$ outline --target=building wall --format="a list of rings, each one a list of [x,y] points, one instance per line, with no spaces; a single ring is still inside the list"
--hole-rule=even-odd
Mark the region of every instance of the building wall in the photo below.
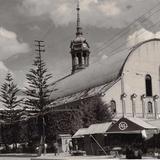
[[[113,99],[116,103],[116,113],[118,117],[121,117],[122,115],[122,103],[120,98],[121,92],[121,80],[119,80],[119,81],[115,83],[112,87],[105,92],[104,96],[101,97],[102,101],[105,103],[110,104],[110,103]]]
[[[117,110],[117,115],[121,115],[122,113],[122,105],[121,94],[124,93],[126,94],[126,98],[124,98],[126,111],[126,115],[129,116],[133,116],[133,110],[135,110],[135,116],[138,117],[154,118],[155,116],[155,104],[157,104],[157,112],[159,115],[160,111],[160,102],[159,97],[155,102],[153,97],[156,95],[160,96],[160,73],[159,69],[160,65],[160,41],[150,41],[143,44],[133,51],[128,58],[124,66],[122,73],[121,80],[116,83],[113,87],[108,90],[102,98],[105,103],[109,103],[113,98],[116,102]],[[146,95],[145,77],[148,73],[152,78],[152,90],[153,96],[151,97],[147,97],[142,100],[142,95]],[[148,101],[152,102],[153,110],[153,114],[147,114],[147,105]],[[135,98],[131,99],[131,95],[132,95],[135,94],[138,96]],[[143,105],[145,109],[145,115],[143,115],[144,112]],[[133,109],[133,106],[135,106],[135,109]]]
[[[130,113],[132,109],[131,96],[134,92],[137,96],[135,99],[136,116],[140,117],[142,116],[142,103],[141,96],[146,93],[145,78],[148,73],[152,78],[152,94],[154,95],[151,97],[146,97],[144,100],[146,114],[147,112],[147,101],[151,101],[153,105],[153,114],[148,115],[150,114],[145,115],[149,118],[152,118],[152,115],[153,117],[155,112],[154,107],[153,96],[154,96],[157,95],[159,96],[160,91],[159,88],[159,81],[160,77],[159,76],[160,56],[160,42],[158,41],[152,41],[145,43],[136,49],[129,57],[124,67],[123,73],[124,75],[124,91],[127,95],[126,100],[127,108],[126,106],[127,113]],[[158,111],[157,110],[158,114],[160,110],[159,99],[157,99]]]

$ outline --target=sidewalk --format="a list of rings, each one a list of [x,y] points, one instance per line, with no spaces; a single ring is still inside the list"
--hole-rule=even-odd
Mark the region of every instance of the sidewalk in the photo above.
[[[40,156],[42,157],[37,157],[37,154],[26,154],[13,153],[9,154],[0,154],[0,157],[9,157],[7,158],[11,157],[14,158],[12,157],[22,158],[20,157],[26,158],[24,157],[28,158],[27,157],[31,160],[108,160],[125,159],[125,156],[124,155],[120,157],[115,158],[113,155],[101,156],[71,156],[70,154],[66,153],[62,153],[56,156],[52,153],[48,153],[45,155]],[[153,159],[151,160],[155,159],[155,160],[158,158],[150,157],[144,157],[141,159]]]
[[[0,153],[0,157],[37,157],[37,154],[21,153]]]
[[[59,155],[59,156],[50,155],[46,155],[44,156],[39,157],[35,158],[31,158],[31,160],[104,160],[108,159],[106,160],[111,159],[117,159],[112,157],[114,156],[63,156]]]
[[[119,159],[125,159],[125,156],[120,156],[122,157],[115,158],[111,155],[103,156],[72,156],[68,154],[63,154],[65,153],[55,156],[54,154],[50,154],[42,155],[41,157],[31,158],[31,160],[111,160],[116,159],[114,160]],[[157,158],[149,157],[143,157],[142,159],[155,159]]]

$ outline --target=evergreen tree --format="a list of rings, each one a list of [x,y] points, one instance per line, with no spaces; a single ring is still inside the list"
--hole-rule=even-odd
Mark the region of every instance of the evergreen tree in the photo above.
[[[22,99],[19,99],[17,95],[17,94],[19,91],[19,90],[16,84],[14,83],[11,73],[8,73],[5,79],[5,81],[3,85],[2,83],[1,89],[0,100],[3,104],[5,108],[3,112],[3,118],[6,122],[11,123],[19,119],[20,114],[20,110],[21,110],[20,106]],[[15,108],[17,107],[19,106],[19,108]]]
[[[4,107],[4,109],[2,112],[2,118],[5,123],[2,127],[2,135],[3,141],[5,144],[8,143],[12,143],[16,144],[18,139],[17,138],[18,132],[18,128],[16,124],[16,123],[20,118],[22,114],[22,110],[23,111],[21,107],[21,103],[22,99],[18,98],[18,94],[19,90],[16,84],[14,82],[11,73],[8,73],[5,79],[5,82],[2,84],[0,94],[0,100],[2,103]]]
[[[28,74],[26,74],[27,81],[28,83],[28,87],[26,87],[26,89],[25,94],[27,95],[26,102],[25,102],[28,107],[33,110],[37,112],[38,116],[38,127],[40,139],[39,155],[40,154],[41,156],[42,150],[44,148],[45,138],[45,127],[46,123],[45,122],[45,118],[44,113],[47,107],[51,102],[49,99],[50,94],[52,91],[53,90],[49,89],[51,86],[51,84],[49,84],[49,81],[52,76],[51,74],[48,74],[48,69],[47,71],[46,65],[43,60],[41,54],[42,50],[41,49],[42,46],[40,44],[41,41],[37,41],[39,42],[39,47],[37,51],[38,51],[38,56],[37,54],[34,60],[33,66],[30,70]]]

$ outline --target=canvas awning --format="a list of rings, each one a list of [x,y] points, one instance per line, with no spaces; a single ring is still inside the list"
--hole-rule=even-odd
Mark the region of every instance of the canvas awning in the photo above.
[[[94,124],[90,125],[88,129],[88,134],[101,134],[106,133],[107,130],[111,127],[112,123],[113,122],[106,122],[108,123],[104,123]]]
[[[160,129],[160,119],[155,119],[157,120],[147,120],[146,122],[152,125],[158,127],[156,128]]]
[[[82,128],[77,131],[72,137],[73,138],[80,138],[86,135],[101,134],[105,134],[107,130],[111,127],[112,123],[113,122],[108,122],[104,123],[94,124],[91,125],[87,128]]]
[[[81,128],[71,137],[74,138],[81,138],[85,136],[83,135],[87,135],[88,132],[87,131],[88,128]]]
[[[112,127],[108,129],[107,133],[115,133],[130,134],[135,134],[142,133],[143,130],[156,130],[157,128],[157,127],[150,124],[142,120],[143,119],[132,117],[134,118],[128,117],[123,117],[117,121]]]

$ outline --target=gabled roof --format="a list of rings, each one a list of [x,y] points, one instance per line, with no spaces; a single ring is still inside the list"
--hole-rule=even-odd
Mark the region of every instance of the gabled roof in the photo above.
[[[124,134],[129,133],[141,133],[141,131],[146,130],[153,130],[157,129],[157,127],[150,124],[139,118],[133,117],[123,117],[121,118],[112,126],[108,129],[107,133],[126,133]]]
[[[101,134],[106,133],[107,130],[111,127],[112,123],[113,122],[107,122],[105,123],[93,124],[89,126],[89,127],[87,131],[89,134]]]
[[[54,90],[51,94],[50,99],[54,100],[60,98],[74,95],[76,93],[80,93],[89,90],[98,86],[101,86],[106,85],[114,81],[117,81],[118,78],[120,78],[123,68],[128,58],[131,54],[132,52],[145,43],[152,41],[160,41],[160,39],[152,39],[139,43],[132,48],[128,50],[125,50],[118,52],[104,60],[102,60],[89,66],[89,67],[83,70],[72,75],[70,75],[63,79],[56,82],[53,87]],[[104,49],[104,54],[106,54],[106,52]]]
[[[128,120],[140,126],[145,129],[156,129],[156,126],[154,126],[139,118],[133,117],[127,117]]]
[[[101,134],[107,133],[105,132],[111,127],[112,123],[113,122],[106,122],[104,123],[99,123],[90,125],[88,128],[82,128],[77,131],[72,137],[73,138],[78,138],[82,137],[86,135]]]
[[[87,133],[88,129],[89,128],[81,128],[71,137],[74,138],[80,138],[84,136],[85,135],[87,135],[88,131]]]

